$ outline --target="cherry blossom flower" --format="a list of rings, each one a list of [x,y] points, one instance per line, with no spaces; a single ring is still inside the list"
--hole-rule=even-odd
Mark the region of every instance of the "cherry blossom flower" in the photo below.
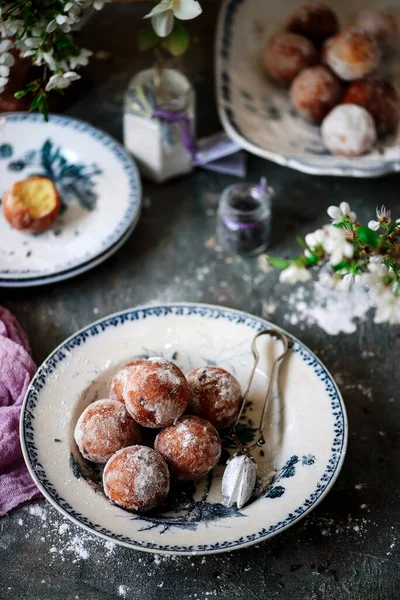
[[[336,266],[344,259],[352,259],[354,252],[354,246],[348,241],[347,241],[345,233],[340,229],[335,227],[331,227],[325,231],[329,232],[324,243],[324,248],[329,256],[329,261],[332,266]]]
[[[63,73],[57,73],[51,76],[46,86],[46,91],[50,91],[53,89],[63,89],[69,86],[71,82],[80,79],[80,75],[72,71],[68,71]]]
[[[200,3],[196,0],[162,0],[143,18],[151,18],[153,29],[159,37],[167,37],[172,31],[175,17],[179,20],[190,20],[195,18],[203,12]]]
[[[343,217],[347,217],[353,222],[355,222],[357,217],[355,212],[351,211],[349,204],[346,202],[341,202],[339,206],[330,206],[327,210],[328,215],[333,219],[333,224],[340,223]]]

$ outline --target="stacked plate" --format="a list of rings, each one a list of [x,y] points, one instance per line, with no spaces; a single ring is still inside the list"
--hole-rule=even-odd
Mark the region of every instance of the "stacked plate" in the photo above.
[[[125,150],[110,136],[84,122],[65,116],[50,116],[49,122],[45,123],[41,115],[22,113],[5,114],[0,123],[0,197],[15,182],[33,175],[42,175],[52,179],[59,191],[62,203],[60,215],[52,230],[39,234],[29,234],[14,230],[0,212],[0,287],[21,287],[41,285],[69,278],[84,272],[101,263],[118,250],[131,234],[139,218],[141,207],[141,182],[136,165]]]

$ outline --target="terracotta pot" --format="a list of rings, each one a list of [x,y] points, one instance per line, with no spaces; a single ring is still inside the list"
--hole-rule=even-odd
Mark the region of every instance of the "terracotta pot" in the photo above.
[[[10,71],[9,81],[4,91],[0,95],[0,113],[5,112],[27,111],[31,105],[32,97],[30,94],[18,99],[13,95],[18,91],[24,89],[29,82],[42,77],[43,72],[43,68],[33,66],[29,58],[21,58],[18,51],[10,51],[14,56],[15,62]],[[50,112],[62,112],[75,99],[80,86],[75,84],[62,93],[56,91],[49,93],[48,97],[49,109]]]

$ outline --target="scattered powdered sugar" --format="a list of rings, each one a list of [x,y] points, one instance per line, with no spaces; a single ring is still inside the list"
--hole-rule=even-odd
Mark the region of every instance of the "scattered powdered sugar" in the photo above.
[[[330,335],[336,335],[340,333],[354,333],[357,328],[356,320],[365,320],[370,306],[367,293],[363,288],[355,286],[350,292],[346,293],[342,291],[330,290],[315,282],[311,289],[303,286],[296,287],[285,299],[291,311],[285,315],[285,319],[293,325],[300,324],[300,329],[304,329],[308,325],[316,324]]]
[[[29,514],[39,517],[42,521],[46,521],[47,519],[47,512],[44,507],[43,507],[39,505],[32,505],[28,507]]]
[[[346,532],[351,533],[356,537],[363,538],[366,534],[371,535],[368,531],[374,524],[373,522],[364,517],[360,518],[353,517],[352,515],[348,515],[346,521],[339,520],[336,518],[330,518],[311,515],[305,523],[305,527],[311,524],[315,526],[316,522],[320,527],[321,535],[326,536],[342,535]]]
[[[118,595],[124,598],[127,596],[127,591],[128,593],[129,589],[126,585],[119,585],[118,590]]]
[[[49,545],[49,553],[55,562],[63,562],[67,559],[72,559],[73,563],[90,559],[92,550],[103,558],[112,556],[116,546],[112,541],[104,541],[88,533],[83,531],[64,520],[55,509],[46,503],[40,502],[29,506],[23,509],[26,515],[26,519],[18,519],[20,525],[25,524],[27,532],[25,536],[26,539],[33,537],[40,531],[40,541]],[[33,525],[30,519],[35,519],[36,523]],[[102,559],[97,561],[103,565]]]

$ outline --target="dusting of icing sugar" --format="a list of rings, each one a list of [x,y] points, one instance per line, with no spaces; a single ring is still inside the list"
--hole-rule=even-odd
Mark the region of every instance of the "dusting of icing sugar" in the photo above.
[[[92,551],[98,553],[101,558],[97,562],[103,564],[104,557],[110,557],[114,552],[116,545],[110,541],[105,542],[94,536],[83,531],[77,527],[64,520],[54,508],[40,500],[40,503],[36,503],[22,509],[26,516],[25,520],[19,519],[24,522],[27,528],[26,539],[33,537],[39,529],[41,534],[40,541],[48,544],[49,562],[64,562],[68,559],[72,559],[72,563],[77,563],[83,560],[88,560],[91,556]],[[34,518],[35,523],[31,522]]]
[[[118,590],[118,595],[124,598],[126,597],[129,590],[129,588],[125,585],[119,585]]]
[[[218,421],[218,413],[222,414],[224,419],[229,419],[237,413],[242,394],[240,385],[234,376],[220,368],[207,366],[205,367],[196,369],[187,374],[187,379],[190,390],[190,404],[196,412],[200,410],[206,397],[212,396],[212,403],[216,413],[216,418]]]
[[[356,286],[348,293],[336,290],[330,290],[315,282],[311,289],[303,286],[296,287],[289,295],[284,298],[289,308],[284,318],[293,325],[299,325],[300,329],[304,330],[306,326],[316,324],[330,335],[336,335],[342,332],[347,334],[354,333],[358,327],[356,322],[365,320],[370,306],[367,292],[363,288]]]
[[[81,452],[90,460],[97,462],[104,463],[118,450],[122,447],[130,445],[139,441],[140,437],[140,433],[136,424],[127,412],[123,403],[115,400],[98,400],[88,406],[80,416],[76,425],[74,434],[76,442]]]
[[[151,427],[168,425],[181,416],[186,407],[188,391],[186,380],[178,366],[169,360],[161,357],[152,357],[127,370],[123,378],[124,389],[123,394],[128,410],[134,418],[143,425]],[[150,417],[149,413],[153,413],[154,419]],[[143,408],[142,412],[139,403]]]
[[[169,475],[167,465],[161,456],[150,448],[143,446],[131,446],[117,452],[106,465],[103,474],[104,490],[107,496],[128,508],[138,509],[149,508],[157,503],[161,498],[165,497],[169,490]]]

